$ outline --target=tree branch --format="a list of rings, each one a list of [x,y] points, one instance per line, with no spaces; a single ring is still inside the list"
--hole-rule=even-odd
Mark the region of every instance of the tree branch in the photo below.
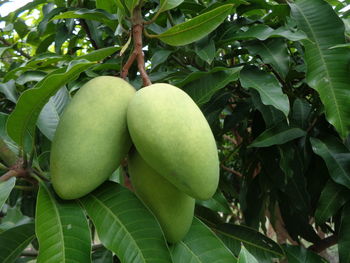
[[[328,237],[323,239],[316,243],[312,245],[307,249],[309,249],[317,253],[319,253],[330,247],[334,245],[338,242],[338,236],[334,234],[334,235]]]
[[[14,47],[11,47],[21,55],[28,59],[29,59],[33,58],[28,54],[16,46],[15,46],[6,40],[4,37],[0,36],[0,41],[5,45],[10,47],[11,46],[12,46]]]
[[[99,49],[99,48],[96,42],[93,38],[90,30],[88,25],[84,19],[79,19],[79,22],[83,29],[84,29],[90,40],[92,45],[96,50]]]

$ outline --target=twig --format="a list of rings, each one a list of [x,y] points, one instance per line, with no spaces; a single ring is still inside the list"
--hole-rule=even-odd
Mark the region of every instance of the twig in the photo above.
[[[88,25],[84,19],[79,19],[79,22],[80,24],[87,34],[90,40],[92,45],[96,50],[99,49],[99,48],[96,42],[93,38],[91,34],[91,32]]]
[[[28,54],[16,46],[13,46],[12,48],[23,56],[27,58],[27,59],[31,59],[32,57]],[[12,46],[14,44],[12,44],[5,39],[4,37],[0,36],[0,40],[4,45],[8,46]]]
[[[221,163],[221,168],[225,169],[224,170],[236,175],[240,177],[242,177],[242,174],[240,172],[236,171],[233,169],[226,166],[222,164]]]
[[[142,7],[138,6],[134,8],[134,10],[132,20],[133,27],[132,30],[134,47],[134,51],[132,53],[124,66],[123,66],[121,75],[124,79],[127,77],[128,71],[135,59],[137,60],[137,65],[143,82],[143,86],[148,86],[152,84],[147,73],[145,69],[145,65],[144,56],[142,49],[143,45],[142,43],[143,21],[141,12],[141,8]]]
[[[338,237],[337,235],[334,235],[327,237],[312,245],[307,249],[309,249],[317,253],[319,253],[330,247],[334,245],[338,242]]]

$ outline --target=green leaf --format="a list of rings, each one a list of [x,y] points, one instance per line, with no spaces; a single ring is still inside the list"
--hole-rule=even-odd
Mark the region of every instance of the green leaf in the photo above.
[[[117,18],[116,16],[104,11],[105,10],[89,9],[82,8],[80,9],[76,9],[73,11],[68,11],[58,15],[54,16],[51,20],[63,19],[72,18],[85,19],[90,20],[94,20],[106,25],[114,31],[118,25]]]
[[[192,74],[183,82],[179,84],[179,87],[182,87],[183,90],[190,95],[193,100],[199,105],[202,105],[210,100],[211,97],[218,91],[223,88],[231,82],[237,80],[239,76],[239,73],[242,67],[238,67],[236,68],[215,68],[208,72],[196,72]]]
[[[309,119],[311,111],[311,104],[304,99],[299,99],[299,98],[294,101],[292,109],[291,123],[305,130],[308,128],[309,123]]]
[[[151,59],[151,63],[152,69],[153,70],[159,65],[163,63],[167,60],[169,56],[172,52],[171,50],[159,50],[154,53]]]
[[[308,38],[307,37],[304,32],[298,31],[295,32],[288,29],[289,28],[282,27],[275,29],[272,28],[264,24],[258,24],[252,26],[246,31],[237,33],[230,38],[231,41],[235,40],[256,38],[260,40],[265,40],[272,37],[282,37],[288,39],[288,40],[297,41],[304,39]]]
[[[95,263],[113,263],[113,253],[105,248],[103,247],[99,249],[94,251],[94,253],[92,255],[92,262]]]
[[[259,263],[255,257],[251,254],[249,252],[244,246],[242,246],[238,259],[238,263]]]
[[[38,82],[42,80],[47,74],[46,72],[35,70],[28,70],[22,74],[16,79],[16,83],[20,85],[24,85],[29,82]]]
[[[132,14],[135,7],[139,4],[140,0],[124,0],[124,2],[130,13],[131,14]]]
[[[178,6],[185,1],[183,0],[160,0],[160,11],[158,12],[163,12],[174,8]]]
[[[39,244],[39,254],[37,260],[38,263],[43,262],[91,262],[91,241],[90,232],[87,219],[82,209],[76,201],[67,201],[59,200],[49,188],[43,183],[41,183],[39,189],[37,200],[35,224],[36,232]]]
[[[265,64],[270,64],[281,77],[285,79],[289,71],[290,57],[288,52],[288,48],[286,42],[282,39],[279,38],[275,39],[271,39],[264,41],[253,41],[245,43],[244,46],[251,54],[260,56]]]
[[[311,143],[313,151],[322,158],[325,162],[327,166],[330,175],[333,180],[339,184],[343,185],[350,189],[350,153],[348,149],[340,142],[334,139],[329,137],[321,140],[314,138],[310,138]]]
[[[15,103],[17,102],[17,97],[18,97],[16,89],[15,81],[13,80],[9,80],[8,82],[4,83],[0,83],[0,92],[4,94],[7,99]]]
[[[31,224],[25,224],[12,228],[0,233],[0,263],[11,263],[15,261],[15,260],[28,245],[35,237],[34,224],[30,223]]]
[[[349,202],[344,206],[341,218],[341,223],[339,229],[338,249],[339,253],[339,262],[342,263],[349,263],[350,261],[350,255],[349,251],[350,243],[350,204]]]
[[[215,262],[226,263],[233,263],[237,261],[233,254],[215,234],[203,223],[198,219],[194,218],[192,225],[188,233],[183,240],[172,246],[171,249],[174,263],[186,263],[190,262],[197,263],[210,263]]]
[[[117,0],[96,0],[96,8],[105,10],[106,11],[113,14],[116,13],[117,13],[118,7],[118,5]]]
[[[132,262],[144,263],[153,262],[162,262],[167,263],[171,262],[170,253],[166,244],[163,234],[157,221],[151,213],[133,193],[118,184],[111,182],[106,182],[96,190],[80,200],[96,228],[97,233],[103,245],[110,250],[117,254],[121,261],[125,263]]]
[[[217,212],[221,212],[226,214],[230,214],[231,212],[231,210],[228,204],[228,202],[220,190],[218,190],[214,195],[214,196],[207,200],[196,200],[196,203],[208,208],[212,210]]]
[[[284,244],[286,245],[283,245],[283,248],[286,253],[288,263],[319,263],[324,262],[322,263],[327,263],[328,261],[323,258],[310,250],[307,249],[301,246],[293,246],[288,244]]]
[[[212,38],[210,40],[206,37],[203,38],[195,43],[195,51],[198,56],[209,64],[211,64],[216,54],[215,43]]]
[[[307,74],[306,79],[309,86],[315,89],[319,93],[321,100],[325,107],[326,115],[329,122],[335,127],[342,137],[346,137],[350,130],[350,88],[349,90],[350,76],[348,66],[348,58],[349,50],[345,48],[330,49],[331,47],[341,44],[345,44],[344,29],[344,24],[332,8],[327,2],[320,0],[300,0],[290,4],[292,17],[297,21],[298,27],[306,33],[309,39],[303,42],[305,49],[305,57],[307,68]]]
[[[56,94],[50,98],[43,108],[40,113],[37,121],[37,125],[40,130],[51,142],[53,138],[63,110],[69,101],[70,97],[68,91],[66,87],[62,87],[62,88],[58,90]]]
[[[27,34],[29,31],[29,30],[25,22],[21,19],[17,19],[15,23],[14,24],[14,28],[18,34],[20,38],[24,38]]]
[[[254,66],[246,66],[241,70],[240,75],[240,81],[242,86],[246,89],[252,88],[258,91],[261,98],[262,103],[265,105],[271,105],[285,114],[285,116],[288,116],[290,105],[289,107],[289,103],[288,96],[283,93],[281,84],[278,81],[273,75],[263,71]]]
[[[200,15],[185,22],[177,25],[158,35],[153,35],[153,36],[170,45],[175,46],[180,46],[189,44],[202,38],[207,35],[218,27],[231,12],[233,5],[228,3],[227,5],[223,5],[215,9]]]
[[[75,60],[78,60],[85,59],[92,62],[95,61],[100,61],[113,54],[122,48],[120,47],[105,47],[107,48],[103,48],[96,50],[95,50],[89,53],[75,58]]]
[[[315,219],[316,223],[320,225],[322,224],[331,217],[336,214],[341,207],[350,199],[350,190],[342,185],[335,183],[330,179],[322,191],[319,199],[315,213]]]
[[[8,180],[0,182],[0,212],[3,206],[10,194],[15,185],[16,179],[16,177],[12,177],[8,179]]]
[[[57,91],[62,86],[78,77],[80,73],[84,71],[94,64],[85,60],[75,60],[70,63],[67,68],[64,68],[56,70],[47,75],[44,79],[36,84],[35,88],[26,91],[22,93],[14,110],[8,118],[7,127],[8,134],[15,142],[21,146],[24,144],[24,137],[27,130],[32,133],[41,110],[48,101]]]
[[[274,145],[279,145],[306,135],[306,132],[298,128],[291,127],[287,127],[284,125],[278,125],[266,130],[256,138],[253,142],[249,147],[266,147]]]
[[[215,227],[214,230],[223,239],[225,243],[231,243],[230,246],[235,246],[240,248],[242,243],[246,247],[249,252],[256,258],[264,260],[274,258],[279,258],[284,256],[284,252],[279,245],[272,240],[255,230],[246,226],[229,224],[222,224]]]

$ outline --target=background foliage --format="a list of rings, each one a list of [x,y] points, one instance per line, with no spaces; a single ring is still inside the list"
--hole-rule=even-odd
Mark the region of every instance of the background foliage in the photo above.
[[[320,0],[273,1],[257,0],[146,0],[34,0],[0,19],[0,152],[2,176],[0,180],[0,262],[185,262],[328,262],[350,263],[350,82],[349,61],[350,14],[348,1]],[[128,185],[126,166],[121,166],[106,183],[82,199],[68,202],[56,197],[49,184],[49,157],[51,141],[63,110],[77,90],[90,79],[102,75],[119,75],[133,51],[132,16],[139,7],[146,22],[143,49],[146,70],[151,81],[171,83],[185,90],[204,112],[217,141],[221,168],[219,188],[213,199],[197,202],[195,219],[188,235],[179,243],[172,245],[166,244],[157,221],[132,192],[121,185]],[[135,63],[129,68],[128,81],[139,89],[143,82]],[[0,9],[10,1],[0,1]]]

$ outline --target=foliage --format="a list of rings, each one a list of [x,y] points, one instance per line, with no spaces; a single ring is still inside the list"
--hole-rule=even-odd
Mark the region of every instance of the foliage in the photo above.
[[[270,262],[274,260],[294,262],[335,262],[337,257],[341,263],[349,263],[350,209],[350,80],[349,63],[350,11],[345,11],[346,1],[320,0],[225,0],[147,0],[34,0],[0,19],[0,170],[3,175],[0,180],[0,257],[2,262],[25,262],[37,258],[38,262],[190,262]],[[167,244],[156,219],[129,189],[126,164],[122,164],[106,183],[82,199],[62,202],[52,191],[50,184],[49,158],[51,141],[63,110],[77,90],[90,79],[103,75],[124,76],[138,90],[148,81],[169,83],[179,87],[189,94],[205,115],[216,138],[221,168],[219,189],[211,200],[197,202],[194,221],[188,235],[178,244]],[[143,40],[135,32],[138,27],[144,27]],[[1,9],[10,2],[0,1]]]

